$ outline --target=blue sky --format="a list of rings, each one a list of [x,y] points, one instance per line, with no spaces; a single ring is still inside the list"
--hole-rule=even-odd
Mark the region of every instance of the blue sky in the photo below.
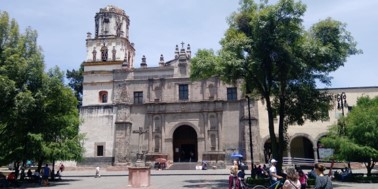
[[[174,57],[175,45],[182,42],[191,44],[193,55],[198,49],[209,48],[220,50],[219,42],[228,27],[226,20],[229,15],[239,8],[238,0],[111,0],[107,1],[101,0],[62,0],[56,1],[50,0],[0,0],[0,10],[8,12],[19,23],[22,32],[28,25],[39,32],[38,42],[44,52],[46,68],[50,68],[57,65],[63,70],[72,69],[77,69],[85,59],[86,55],[85,41],[87,32],[94,33],[94,16],[99,10],[107,5],[114,5],[125,10],[131,21],[130,26],[130,41],[135,43],[136,53],[136,60],[135,65],[139,66],[142,55],[146,56],[148,66],[157,66],[160,54],[164,55],[166,61]],[[322,19],[331,17],[347,24],[347,30],[351,32],[358,44],[359,48],[365,53],[350,57],[343,67],[333,73],[332,87],[351,87],[378,86],[378,66],[376,62],[378,52],[374,45],[378,44],[378,13],[377,9],[378,1],[374,0],[302,0],[307,6],[307,11],[304,17],[304,24],[306,28]]]

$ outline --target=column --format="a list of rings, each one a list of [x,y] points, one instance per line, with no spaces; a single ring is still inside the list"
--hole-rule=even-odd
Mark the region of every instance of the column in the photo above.
[[[198,149],[198,160],[196,161],[201,162],[202,162],[203,154],[205,150],[205,146],[204,142],[205,144],[205,139],[201,137],[198,137],[197,139],[198,145],[197,143]]]
[[[317,152],[318,148],[314,147],[313,149],[314,155],[314,162],[317,163],[318,163],[319,159],[318,161],[318,153]]]
[[[292,165],[293,163],[292,162],[291,151],[290,146],[287,147],[287,151],[288,157],[287,156],[288,160],[288,165]]]
[[[203,127],[204,131],[204,136],[202,137],[207,138],[208,136],[208,114],[209,113],[205,112],[201,115],[203,115],[203,124],[204,122],[203,126],[204,128]],[[203,149],[202,154],[203,152],[204,151],[210,151],[210,150],[206,142],[205,141]],[[199,150],[198,148],[198,152],[199,153]],[[199,141],[198,144],[199,146]],[[202,160],[202,155],[201,158]],[[200,155],[198,154],[198,156]]]

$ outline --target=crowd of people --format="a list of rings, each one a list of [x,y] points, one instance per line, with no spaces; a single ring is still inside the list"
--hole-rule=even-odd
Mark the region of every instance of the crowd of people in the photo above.
[[[56,174],[53,174],[48,164],[47,164],[39,170],[38,168],[33,171],[31,166],[29,166],[23,167],[18,165],[16,166],[14,171],[10,173],[6,176],[4,174],[0,173],[0,186],[2,187],[15,186],[17,187],[19,183],[18,180],[19,178],[19,181],[33,182],[38,183],[44,186],[50,185],[49,184],[49,178],[53,177],[53,176],[58,179],[61,179],[61,174],[64,170],[64,165],[61,163]],[[27,168],[27,171],[24,169]]]
[[[271,188],[275,188],[275,186],[285,189],[305,189],[307,186],[309,177],[313,177],[315,180],[315,189],[332,189],[333,187],[331,177],[324,173],[326,167],[320,163],[316,163],[313,170],[307,174],[299,167],[290,167],[284,170],[283,173],[279,174],[276,167],[277,160],[271,159],[269,168],[265,165],[252,165],[252,176],[255,180],[256,178],[265,179],[269,179],[270,186],[274,186]],[[232,165],[230,169],[229,184],[229,189],[243,189],[245,184],[244,179],[245,174],[244,171],[245,169],[240,160],[234,160]]]

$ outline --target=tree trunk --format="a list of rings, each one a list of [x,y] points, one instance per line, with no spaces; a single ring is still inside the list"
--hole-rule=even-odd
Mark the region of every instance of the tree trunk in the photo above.
[[[39,171],[40,173],[42,166],[43,160],[39,160],[38,162],[38,166],[37,171]]]
[[[277,147],[277,142],[274,127],[274,122],[273,111],[271,105],[270,98],[271,97],[267,96],[265,98],[267,105],[266,105],[268,113],[268,119],[269,125],[268,123],[269,129],[269,134],[271,142],[272,157],[270,158],[277,158],[278,154]]]
[[[286,130],[284,128],[284,123],[285,113],[284,115],[285,109],[285,98],[281,95],[280,99],[279,116],[279,127],[278,131],[279,135],[278,152],[278,156],[277,157],[278,161],[277,168],[277,172],[280,173],[282,172],[283,158],[283,152],[286,147],[286,143],[284,139],[284,135],[286,132]]]
[[[52,165],[52,167],[51,171],[52,169],[50,176],[51,176],[51,180],[53,180],[54,182],[55,178],[55,160],[53,160]]]
[[[375,163],[373,161],[369,161],[364,163],[367,169],[367,176],[370,177],[371,176],[371,172],[375,165]]]

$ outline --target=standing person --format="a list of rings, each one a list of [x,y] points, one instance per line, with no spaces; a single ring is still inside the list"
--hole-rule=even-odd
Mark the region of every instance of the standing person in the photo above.
[[[272,184],[276,183],[279,180],[277,179],[282,179],[282,176],[279,176],[277,173],[276,165],[277,161],[274,159],[272,159],[271,162],[271,167],[269,168],[269,172],[271,183]]]
[[[283,189],[300,189],[301,187],[301,183],[300,183],[298,174],[295,168],[288,168],[287,171],[286,179],[284,185],[283,184]]]
[[[96,169],[95,178],[100,177],[101,177],[100,172],[100,167],[96,167]]]
[[[316,163],[314,167],[315,172],[317,176],[316,175],[315,189],[333,189],[333,187],[332,183],[331,178],[324,174],[325,168],[325,166],[324,165],[320,163]]]
[[[232,165],[230,169],[229,184],[229,189],[239,189],[240,187],[240,183],[238,177],[238,173],[239,165],[238,160],[234,160],[233,163],[233,167]]]
[[[307,187],[307,183],[308,177],[306,174],[304,174],[303,170],[300,169],[299,172],[299,180],[301,184],[301,189],[305,189]]]
[[[62,172],[63,172],[65,167],[64,167],[63,163],[60,163],[59,169],[61,173]]]
[[[48,179],[50,175],[51,172],[49,166],[48,168],[48,164],[47,163],[43,169],[42,182],[42,183],[45,187],[46,186],[50,183],[48,183]]]

